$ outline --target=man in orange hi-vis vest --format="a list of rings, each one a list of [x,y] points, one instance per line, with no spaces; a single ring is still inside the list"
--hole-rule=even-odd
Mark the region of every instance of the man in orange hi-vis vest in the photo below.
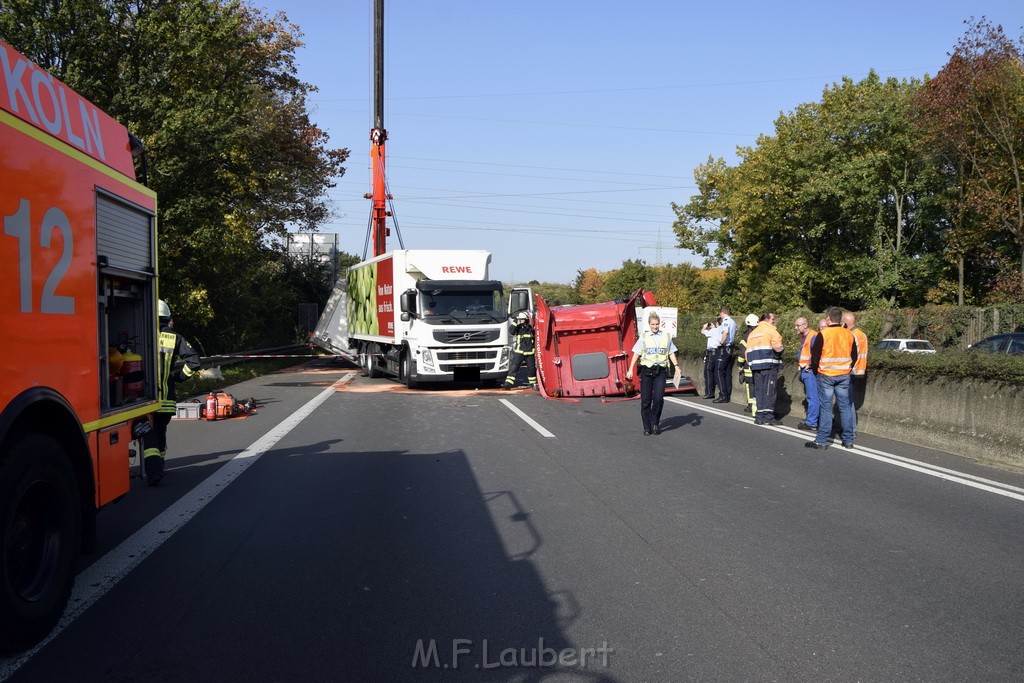
[[[800,380],[804,387],[807,401],[807,412],[806,419],[798,424],[798,429],[817,432],[819,406],[816,374],[810,369],[811,359],[811,341],[818,334],[817,330],[810,329],[807,317],[799,317],[795,322],[795,329],[799,337],[798,357],[799,373]]]
[[[856,434],[857,418],[857,412],[863,405],[866,393],[866,374],[868,354],[868,340],[866,335],[856,324],[856,316],[851,312],[845,312],[842,317],[842,325],[853,333],[857,354],[855,363],[851,372],[851,399],[854,410],[854,430]]]
[[[811,340],[811,368],[817,375],[819,406],[818,428],[815,440],[805,443],[807,448],[826,449],[831,438],[833,418],[832,413],[833,397],[838,407],[842,429],[841,443],[844,448],[853,448],[855,435],[855,424],[850,392],[851,371],[858,356],[853,334],[841,325],[842,311],[837,307],[831,307],[827,314],[828,326]]]

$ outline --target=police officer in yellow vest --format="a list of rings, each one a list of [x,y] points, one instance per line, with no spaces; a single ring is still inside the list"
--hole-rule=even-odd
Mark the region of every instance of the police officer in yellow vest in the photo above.
[[[200,357],[180,334],[174,331],[169,306],[162,300],[158,300],[158,315],[161,330],[158,339],[158,397],[161,403],[159,411],[154,414],[153,428],[143,436],[145,474],[147,483],[153,487],[162,481],[167,445],[167,427],[177,409],[175,383],[187,379],[201,368]],[[185,363],[181,370],[174,370],[175,360],[179,358]]]
[[[665,385],[669,375],[670,366],[678,367],[674,342],[668,333],[660,329],[660,317],[657,312],[652,310],[647,316],[649,329],[644,331],[633,347],[630,365],[624,378],[631,382],[639,362],[641,387],[640,392],[640,408],[645,435],[661,434],[660,420],[664,402]]]
[[[519,311],[514,318],[517,323],[512,331],[513,337],[512,354],[509,365],[509,370],[503,386],[506,391],[515,387],[519,367],[525,362],[527,371],[527,381],[533,390],[537,388],[535,349],[535,335],[534,330],[530,323],[529,314],[525,311]]]

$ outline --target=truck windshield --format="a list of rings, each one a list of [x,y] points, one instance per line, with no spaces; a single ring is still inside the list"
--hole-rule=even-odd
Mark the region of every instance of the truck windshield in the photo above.
[[[432,324],[479,324],[483,322],[503,322],[507,317],[502,309],[502,295],[500,291],[486,290],[476,291],[470,290],[448,291],[438,289],[420,292],[420,309],[424,320]]]

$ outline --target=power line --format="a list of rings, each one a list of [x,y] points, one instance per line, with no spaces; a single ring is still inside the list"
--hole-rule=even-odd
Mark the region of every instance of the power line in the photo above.
[[[432,206],[438,206],[510,213],[519,213],[563,217],[580,218],[590,220],[601,220],[620,221],[641,223],[664,224],[665,220],[648,220],[634,217],[594,216],[564,213],[537,211],[522,209],[493,208],[485,206],[469,206],[424,200],[417,200],[405,198],[403,203],[417,203]]]
[[[461,160],[389,156],[390,160],[399,159],[417,161],[493,166],[553,171],[588,173],[622,176],[630,176],[677,179],[689,179],[689,176],[677,176],[641,173],[617,170],[598,170],[540,166]],[[366,154],[351,154],[349,158],[360,157],[370,157]]]
[[[478,99],[496,97],[538,97],[558,95],[609,94],[628,92],[648,92],[685,89],[777,84],[807,81],[830,81],[846,77],[855,78],[868,76],[870,72],[862,72],[837,76],[798,76],[787,78],[678,84],[657,86],[637,86],[617,88],[547,91],[440,95],[393,97],[387,99],[395,101],[406,101],[452,99]],[[943,65],[927,67],[915,67],[891,69],[872,69],[876,74],[886,74],[910,72],[919,73],[927,73],[929,69],[936,70],[941,69]],[[347,102],[362,101],[355,98],[325,98],[314,101],[323,102]]]

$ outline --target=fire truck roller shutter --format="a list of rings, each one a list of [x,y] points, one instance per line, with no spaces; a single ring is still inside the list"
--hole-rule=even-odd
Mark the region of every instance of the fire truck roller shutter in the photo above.
[[[109,266],[120,268],[141,273],[150,272],[154,264],[153,245],[150,238],[151,234],[149,227],[153,216],[140,208],[101,193],[97,197],[97,244],[98,254],[106,257]]]

